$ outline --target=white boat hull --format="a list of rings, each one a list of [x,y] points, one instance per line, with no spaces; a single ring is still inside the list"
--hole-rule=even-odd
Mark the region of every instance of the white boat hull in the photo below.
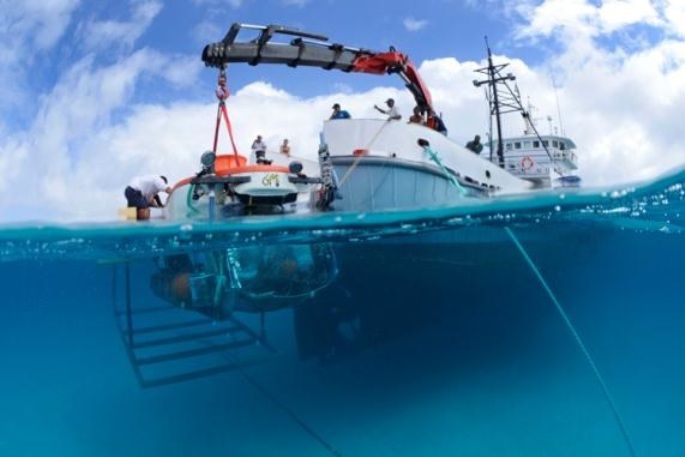
[[[524,192],[533,187],[530,182],[517,178],[494,164],[458,145],[438,132],[423,126],[396,121],[362,120],[337,120],[325,122],[324,136],[338,180],[340,198],[333,203],[334,209],[348,211],[365,211],[416,208],[449,204],[457,204],[465,198],[479,198],[500,194]],[[418,143],[419,139],[428,141],[432,150],[437,154],[443,166],[436,163]],[[466,193],[459,192],[452,180],[457,180]]]

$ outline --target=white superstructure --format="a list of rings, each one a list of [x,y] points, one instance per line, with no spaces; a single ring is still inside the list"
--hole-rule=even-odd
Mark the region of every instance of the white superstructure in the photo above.
[[[563,175],[568,175],[578,168],[577,161],[576,146],[574,142],[567,137],[555,135],[522,135],[524,136],[512,137],[503,139],[504,161],[505,170],[515,176],[532,182],[537,187],[550,187],[553,180]],[[493,152],[491,161],[498,163],[497,154]],[[495,139],[491,149],[496,152],[498,145]],[[491,156],[487,150],[482,153]]]

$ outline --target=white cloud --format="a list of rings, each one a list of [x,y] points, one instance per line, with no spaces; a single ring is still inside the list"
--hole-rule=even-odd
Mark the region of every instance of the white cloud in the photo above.
[[[156,0],[146,0],[138,2],[132,2],[130,11],[131,17],[129,21],[118,21],[114,20],[92,21],[88,22],[82,26],[81,41],[86,49],[91,50],[108,48],[110,49],[114,46],[120,46],[126,49],[130,49],[138,39],[148,28],[154,19],[162,9],[162,4]]]
[[[116,179],[123,170],[117,167],[117,154],[107,155],[107,146],[100,144],[92,147],[100,132],[108,132],[113,126],[112,116],[116,113],[125,113],[135,91],[136,83],[143,74],[156,74],[168,84],[178,84],[184,79],[162,70],[170,65],[170,57],[143,48],[115,64],[105,67],[95,67],[92,56],[84,58],[70,67],[47,96],[41,97],[42,102],[32,126],[25,132],[16,133],[0,142],[0,174],[8,178],[0,182],[0,204],[18,203],[16,196],[11,196],[5,191],[19,183],[34,189],[41,195],[46,206],[54,206],[69,212],[70,202],[78,202],[83,200],[82,192],[85,185],[96,184],[84,179],[80,182],[75,176],[95,176],[99,174]],[[39,180],[35,172],[36,164],[43,164]],[[98,158],[97,167],[92,167],[94,158]]]
[[[338,82],[337,82],[333,84],[333,88],[334,92],[337,92],[347,94],[351,94],[354,92],[353,88],[349,84]]]
[[[223,37],[226,32],[225,28],[211,21],[205,20],[193,27],[191,34],[194,40],[199,44],[203,46],[210,42],[214,42]]]
[[[7,108],[12,108],[26,103],[25,74],[36,59],[44,58],[47,52],[53,49],[63,36],[72,19],[73,14],[79,5],[79,0],[53,0],[49,1],[29,0],[18,2],[11,0],[0,0],[0,79],[0,112]]]
[[[518,37],[528,37],[549,36],[556,32],[561,31],[567,35],[584,38],[613,33],[618,30],[636,24],[658,26],[664,25],[664,19],[656,7],[657,3],[649,0],[603,0],[598,3],[588,0],[545,0],[539,4],[533,5],[526,0],[519,0],[515,9],[524,19],[524,23],[518,27]]]
[[[221,5],[226,5],[236,9],[240,7],[243,4],[244,0],[192,0],[193,3],[197,5],[214,5],[212,6]]]
[[[581,148],[582,173],[591,183],[600,184],[652,177],[658,172],[685,163],[685,148],[680,146],[678,120],[685,116],[685,110],[677,102],[685,93],[685,42],[678,39],[667,39],[654,43],[644,42],[638,51],[627,51],[620,39],[613,39],[615,49],[607,50],[597,39],[636,24],[647,25],[672,33],[678,30],[678,8],[672,0],[661,2],[642,0],[607,0],[597,3],[586,0],[546,0],[540,4],[518,9],[525,21],[518,29],[518,37],[552,37],[563,45],[563,52],[557,54],[537,72],[554,71],[564,82],[560,92],[569,134],[575,136]]]
[[[282,4],[286,6],[292,6],[303,7],[307,4],[312,0],[282,0]]]
[[[647,24],[656,26],[661,24],[658,13],[653,4],[648,0],[605,0],[599,9],[598,13],[600,22],[604,31],[610,33],[623,27],[635,24]]]
[[[403,20],[403,24],[406,30],[413,32],[418,31],[424,28],[428,25],[428,20],[422,20],[416,19],[412,17],[408,17]]]
[[[20,45],[29,49],[42,51],[52,48],[61,37],[71,20],[71,16],[79,4],[79,0],[53,0],[49,1],[33,0],[27,0],[20,2],[9,0],[0,0],[0,7],[0,35],[5,51],[19,51],[15,46]]]
[[[662,9],[662,16],[667,24],[670,32],[678,36],[685,37],[685,3],[681,0],[663,0]]]

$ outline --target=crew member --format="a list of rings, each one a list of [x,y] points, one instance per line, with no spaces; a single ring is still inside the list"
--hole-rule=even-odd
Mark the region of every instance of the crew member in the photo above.
[[[265,156],[267,147],[263,140],[261,135],[258,135],[252,144],[251,149],[255,159],[255,162],[258,164],[267,163]]]
[[[401,116],[397,107],[395,103],[394,99],[390,98],[386,100],[386,104],[389,108],[387,110],[381,108],[374,104],[374,108],[379,111],[379,112],[388,116],[388,120],[400,120]]]
[[[283,142],[280,147],[280,153],[284,155],[289,158],[290,156],[290,149],[289,140],[284,138]]]
[[[161,192],[171,193],[171,189],[168,185],[167,177],[155,175],[147,175],[133,178],[130,183],[126,188],[124,193],[127,200],[127,206],[137,208],[137,219],[142,220],[149,219],[150,214],[149,207],[164,207],[158,194]]]
[[[411,115],[409,119],[409,123],[422,124],[424,124],[421,108],[419,106],[415,106],[413,110],[413,114]]]
[[[435,118],[435,130],[445,136],[447,136],[448,131],[441,117],[436,115]]]
[[[483,148],[483,146],[480,142],[480,137],[479,135],[475,135],[474,139],[466,144],[466,148],[470,150],[476,154],[480,154]]]
[[[333,120],[338,119],[350,119],[351,117],[348,111],[344,110],[342,110],[340,104],[336,103],[332,106],[333,111],[329,119]]]

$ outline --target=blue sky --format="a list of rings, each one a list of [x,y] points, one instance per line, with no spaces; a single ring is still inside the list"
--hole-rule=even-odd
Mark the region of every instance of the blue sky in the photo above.
[[[88,217],[94,207],[118,207],[121,189],[133,173],[158,171],[178,180],[195,167],[197,152],[206,147],[213,123],[215,71],[204,68],[199,55],[205,43],[221,39],[232,22],[278,23],[328,35],[333,42],[381,50],[391,45],[410,55],[433,91],[436,108],[444,113],[451,136],[459,143],[485,130],[486,116],[482,95],[470,83],[485,54],[483,36],[487,34],[499,61],[511,61],[523,93],[538,108],[537,117],[557,116],[554,76],[567,132],[579,146],[583,176],[590,184],[609,184],[647,178],[685,162],[680,139],[680,121],[685,115],[685,2],[681,0],[462,0],[388,1],[366,0],[128,0],[116,2],[88,2],[81,0],[0,0],[0,171],[6,178],[0,185],[0,221],[19,218]],[[305,156],[313,152],[317,133],[334,100],[341,102],[357,116],[373,115],[372,104],[390,95],[398,97],[401,109],[408,112],[412,103],[398,78],[282,67],[237,65],[229,68],[229,108],[234,115],[241,149],[259,131],[272,141],[288,135]],[[9,196],[11,187],[30,181],[47,195],[43,205]],[[40,179],[36,178],[35,162],[46,164]],[[511,133],[519,133],[519,121],[507,122]],[[668,155],[655,155],[658,150],[670,150]],[[89,195],[79,191],[91,187]]]
[[[187,0],[170,2],[93,2],[78,4],[73,10],[71,20],[55,46],[35,60],[25,75],[28,87],[51,87],[67,67],[91,53],[97,65],[106,65],[115,62],[132,49],[148,47],[164,53],[198,57],[195,64],[201,68],[199,55],[204,43],[220,40],[232,22],[260,24],[283,24],[328,35],[332,41],[384,51],[391,44],[409,54],[415,62],[447,56],[457,56],[461,59],[480,59],[484,54],[483,36],[487,34],[498,52],[512,56],[519,56],[532,64],[541,60],[545,51],[509,39],[512,31],[510,16],[495,6],[485,6],[461,0],[430,0],[417,9],[417,2],[404,0],[389,2],[378,1],[320,0],[301,1],[271,0],[224,1],[220,0]],[[231,84],[236,89],[256,79],[264,78],[297,95],[310,96],[330,90],[338,83],[359,90],[385,83],[376,77],[335,73],[324,74],[314,70],[293,71],[287,68],[263,66],[259,68],[237,68],[231,72]],[[132,45],[115,39],[105,46],[103,42],[95,54],[89,43],[97,32],[102,33],[114,22],[124,24],[136,21],[136,8],[159,4],[159,11]],[[198,83],[196,91],[187,87],[171,93],[155,84],[142,81],[137,96],[139,100],[151,99],[157,101],[161,93],[167,96],[193,98],[202,96],[202,86]],[[210,86],[216,75],[207,69],[199,74],[199,81]]]

